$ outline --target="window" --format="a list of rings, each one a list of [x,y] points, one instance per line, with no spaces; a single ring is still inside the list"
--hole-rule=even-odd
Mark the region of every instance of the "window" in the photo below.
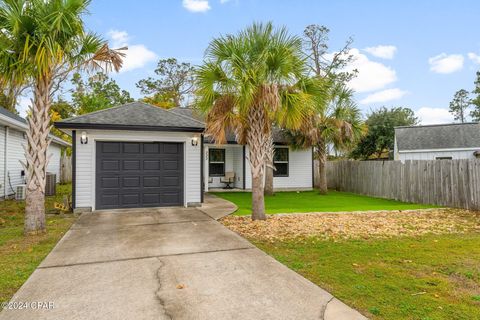
[[[439,160],[452,160],[452,157],[437,157],[434,159]]]
[[[210,177],[219,176],[224,176],[225,174],[225,149],[209,149],[209,175]]]
[[[274,170],[274,176],[277,177],[288,177],[289,173],[289,157],[288,148],[284,147],[280,147],[282,148],[275,148],[274,151],[274,159],[273,157],[274,166],[276,170]]]

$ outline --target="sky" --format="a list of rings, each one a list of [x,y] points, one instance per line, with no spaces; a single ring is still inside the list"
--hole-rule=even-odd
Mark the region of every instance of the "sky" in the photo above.
[[[364,115],[381,106],[400,106],[412,108],[423,124],[454,122],[447,106],[458,89],[473,90],[476,70],[480,70],[480,37],[477,20],[480,15],[480,1],[376,0],[334,0],[139,0],[93,0],[85,20],[87,28],[103,36],[113,46],[129,46],[123,70],[118,74],[110,75],[135,98],[142,97],[134,83],[152,74],[159,59],[172,57],[197,65],[202,63],[205,50],[212,39],[221,35],[234,33],[256,22],[272,21],[276,26],[286,26],[292,34],[301,35],[305,27],[310,24],[326,25],[331,31],[329,44],[332,51],[339,50],[350,36],[354,39],[351,53],[356,58],[351,67],[360,72],[349,86],[356,91],[355,98]]]

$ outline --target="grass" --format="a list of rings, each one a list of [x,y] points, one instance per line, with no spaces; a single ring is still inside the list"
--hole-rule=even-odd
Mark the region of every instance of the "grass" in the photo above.
[[[44,234],[28,236],[23,236],[24,201],[5,200],[0,202],[0,302],[8,301],[26,280],[69,228],[75,219],[72,214],[47,215],[47,232]],[[57,185],[57,196],[46,198],[46,208],[48,213],[54,211],[53,206],[53,202],[63,202],[63,196],[71,193],[71,185]]]
[[[418,209],[431,208],[434,206],[401,202],[393,200],[383,199],[343,192],[331,191],[326,195],[321,195],[316,191],[306,191],[302,192],[278,192],[274,195],[265,197],[266,214],[289,213],[320,212],[327,212],[381,210],[397,210]],[[234,215],[247,215],[251,214],[251,192],[220,192],[214,194],[236,204],[238,208]]]
[[[261,241],[250,239],[257,246],[283,263],[372,319],[417,319],[421,320],[452,319],[480,319],[480,243],[480,234],[474,232],[466,234],[429,235],[418,237],[399,237],[388,239],[325,241],[315,237],[294,240],[272,241]]]

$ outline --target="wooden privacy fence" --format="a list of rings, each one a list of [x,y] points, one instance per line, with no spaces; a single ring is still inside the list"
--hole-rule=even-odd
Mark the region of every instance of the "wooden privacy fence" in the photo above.
[[[65,154],[64,153],[61,157],[60,162],[60,183],[68,183],[72,181],[72,165],[71,156],[69,156]]]
[[[480,210],[480,159],[466,159],[464,160],[434,160],[422,161],[418,160],[402,162],[398,161],[335,161],[327,163],[327,176],[329,188],[337,190],[402,201],[478,210]]]

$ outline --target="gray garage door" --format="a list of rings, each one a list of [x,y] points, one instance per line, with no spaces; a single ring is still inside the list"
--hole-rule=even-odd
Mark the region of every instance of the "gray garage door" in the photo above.
[[[183,144],[179,143],[148,142],[96,142],[96,209],[127,208],[133,208],[183,205]]]

